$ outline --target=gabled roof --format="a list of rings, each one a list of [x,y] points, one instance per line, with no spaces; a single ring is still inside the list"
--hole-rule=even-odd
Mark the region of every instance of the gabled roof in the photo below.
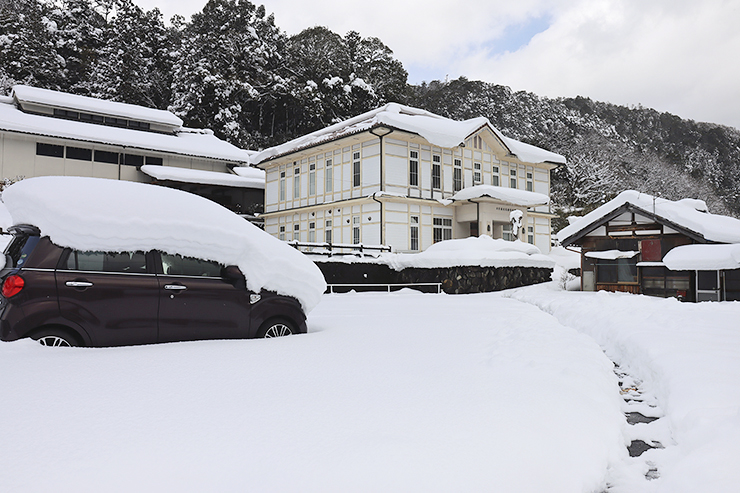
[[[530,207],[549,204],[549,196],[540,193],[523,190],[490,185],[477,185],[470,187],[464,188],[451,197],[451,201],[465,201],[477,198],[489,198],[498,200],[519,206]]]
[[[431,144],[443,148],[451,148],[461,145],[470,135],[487,126],[511,153],[515,155],[523,162],[534,163],[550,162],[557,164],[565,164],[565,158],[558,154],[506,137],[484,117],[475,118],[463,121],[457,121],[431,113],[427,111],[395,103],[389,103],[381,107],[358,116],[335,124],[277,146],[266,149],[252,156],[250,160],[252,164],[258,164],[304,149],[383,126],[420,135]]]
[[[557,235],[559,241],[566,246],[574,242],[625,211],[637,212],[656,221],[679,231],[700,242],[731,243],[740,243],[740,220],[728,216],[709,214],[705,202],[694,199],[687,199],[672,201],[632,190],[628,190],[621,193],[615,198],[559,231]]]

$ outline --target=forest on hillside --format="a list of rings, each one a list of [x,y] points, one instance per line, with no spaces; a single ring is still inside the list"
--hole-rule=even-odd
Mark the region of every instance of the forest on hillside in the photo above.
[[[407,84],[407,71],[382,40],[352,32],[341,35],[323,27],[310,27],[292,37],[284,33],[263,7],[244,0],[211,0],[189,20],[177,16],[166,23],[158,9],[145,11],[128,0],[0,0],[0,93],[7,95],[14,84],[23,84],[174,111],[188,126],[211,128],[218,136],[243,148],[258,149],[273,145],[394,101],[418,107],[455,119],[485,116],[506,135],[565,155],[569,164],[553,173],[552,199],[556,210],[564,216],[593,208],[628,187],[672,199],[692,196],[706,200],[712,212],[740,216],[740,131],[731,127],[688,120],[647,108],[618,106],[585,98],[547,98],[495,84],[464,79]]]

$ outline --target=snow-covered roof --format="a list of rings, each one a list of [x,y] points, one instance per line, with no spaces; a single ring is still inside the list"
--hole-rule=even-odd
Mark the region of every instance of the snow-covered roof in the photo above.
[[[586,257],[604,260],[615,260],[625,258],[632,258],[639,254],[639,251],[631,251],[609,250],[604,251],[594,251],[586,252],[585,255]]]
[[[696,244],[680,246],[672,249],[664,257],[663,262],[667,268],[674,271],[691,270],[725,270],[740,269],[740,244]]]
[[[266,178],[266,174],[264,170],[258,168],[246,166],[236,166],[231,170],[239,176],[255,180],[260,180],[263,184],[264,189],[264,183]]]
[[[224,186],[246,188],[259,188],[264,189],[265,185],[264,174],[261,179],[239,176],[234,174],[210,171],[158,165],[142,165],[141,171],[154,178],[160,180],[168,180],[181,182]]]
[[[0,103],[0,130],[81,141],[127,147],[133,150],[154,151],[243,163],[248,162],[250,153],[214,136],[211,131],[178,127],[173,134],[169,134],[115,127],[62,119],[48,116],[26,113],[17,108],[11,98],[1,98]]]
[[[110,101],[51,90],[21,85],[14,85],[12,95],[21,103],[32,103],[62,109],[85,112],[100,115],[125,118],[139,121],[155,123],[176,127],[182,126],[183,122],[180,118],[168,111],[150,108],[118,102]]]
[[[677,201],[668,200],[632,190],[621,192],[617,197],[572,223],[558,232],[557,237],[561,243],[587,229],[607,216],[625,205],[629,205],[644,212],[648,216],[655,216],[699,235],[708,241],[722,243],[740,243],[740,220],[728,216],[709,214],[704,201],[693,199],[685,199]]]
[[[487,127],[503,142],[505,146],[523,162],[534,163],[549,162],[563,164],[567,161],[563,156],[507,137],[492,125],[487,118],[480,117],[462,121],[457,121],[431,113],[427,111],[395,103],[389,103],[384,106],[277,146],[266,149],[252,156],[251,163],[256,164],[302,149],[314,146],[383,125],[396,129],[418,134],[431,144],[445,148],[452,148],[460,145],[472,134],[483,127]]]
[[[90,251],[147,251],[152,249],[216,261],[226,265],[237,265],[244,274],[249,289],[258,293],[262,288],[298,299],[307,313],[320,301],[326,286],[323,275],[313,262],[295,249],[268,234],[216,203],[202,197],[172,188],[134,182],[82,177],[48,176],[25,179],[12,185],[3,191],[2,198],[15,224],[28,223],[36,226],[55,243],[61,246]]]
[[[549,204],[549,196],[539,193],[516,189],[490,185],[477,185],[470,187],[464,188],[450,198],[454,201],[464,201],[477,198],[487,197],[519,206],[524,206],[529,207]]]

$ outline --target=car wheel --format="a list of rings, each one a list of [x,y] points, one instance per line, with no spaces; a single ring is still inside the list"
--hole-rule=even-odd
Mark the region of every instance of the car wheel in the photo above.
[[[286,320],[280,319],[272,319],[262,324],[258,333],[259,337],[267,338],[287,336],[295,333],[295,331],[292,324]]]
[[[61,347],[67,347],[78,346],[79,344],[75,338],[65,331],[56,329],[44,329],[30,337],[44,346]]]

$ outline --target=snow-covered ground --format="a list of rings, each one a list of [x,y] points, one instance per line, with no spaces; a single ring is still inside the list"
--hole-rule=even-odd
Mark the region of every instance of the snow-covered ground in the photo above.
[[[740,461],[740,303],[681,304],[675,301],[620,294],[562,292],[552,283],[501,293],[466,295],[436,295],[411,292],[326,295],[309,317],[309,334],[268,340],[209,341],[120,348],[47,348],[26,340],[0,344],[0,363],[3,418],[0,422],[0,490],[5,491],[329,491],[672,492],[734,491],[740,482],[736,466]],[[665,416],[649,425],[626,425],[623,401],[610,357],[642,383],[643,391]],[[662,442],[665,448],[650,450],[636,458],[628,457],[626,446],[640,433]],[[646,460],[657,467],[659,479],[644,479]]]

